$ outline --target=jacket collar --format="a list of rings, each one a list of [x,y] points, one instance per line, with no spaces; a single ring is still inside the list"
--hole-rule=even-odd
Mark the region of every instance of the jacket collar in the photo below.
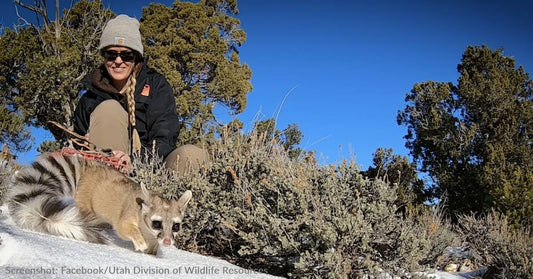
[[[109,74],[106,70],[104,65],[103,65],[98,68],[94,70],[91,76],[91,80],[90,81],[94,88],[104,92],[118,94],[119,92],[111,83]]]
[[[97,68],[91,73],[84,78],[83,83],[87,90],[91,91],[98,95],[105,96],[112,96],[112,98],[119,100],[123,98],[123,97],[115,87],[111,84],[109,75],[103,64]],[[148,58],[145,58],[143,63],[142,68],[137,78],[136,91],[138,91],[139,86],[143,86],[148,73],[149,69],[147,65]]]

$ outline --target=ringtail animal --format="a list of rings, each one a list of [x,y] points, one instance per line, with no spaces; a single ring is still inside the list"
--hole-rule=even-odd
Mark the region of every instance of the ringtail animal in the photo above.
[[[119,237],[133,242],[135,250],[150,254],[156,254],[158,245],[170,246],[174,244],[176,235],[180,228],[186,207],[193,194],[188,190],[177,200],[168,200],[151,193],[142,186],[134,182],[116,170],[100,163],[88,162],[79,156],[66,156],[55,154],[48,154],[43,156],[28,167],[20,170],[14,175],[8,196],[8,208],[13,220],[20,228],[96,243],[110,243],[104,229],[111,225]]]

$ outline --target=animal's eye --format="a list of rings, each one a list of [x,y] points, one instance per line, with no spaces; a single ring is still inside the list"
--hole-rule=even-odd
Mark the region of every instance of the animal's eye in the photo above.
[[[152,223],[152,228],[158,230],[160,230],[162,227],[162,222],[157,220],[153,220]]]
[[[172,229],[173,232],[178,232],[181,228],[181,227],[180,223],[174,223]]]

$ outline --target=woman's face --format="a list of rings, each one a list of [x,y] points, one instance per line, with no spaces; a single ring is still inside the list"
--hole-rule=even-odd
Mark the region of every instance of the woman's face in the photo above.
[[[106,48],[103,52],[103,56],[105,60],[105,67],[111,78],[111,82],[117,90],[121,90],[126,83],[129,76],[133,72],[135,58],[135,54],[130,48],[117,46],[113,46]]]

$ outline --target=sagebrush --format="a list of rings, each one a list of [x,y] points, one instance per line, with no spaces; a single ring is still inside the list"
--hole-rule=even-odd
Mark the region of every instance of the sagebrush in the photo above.
[[[0,204],[1,206],[4,202],[9,186],[9,181],[12,174],[15,168],[14,164],[12,161],[4,159],[5,158],[0,157]]]
[[[277,143],[251,132],[247,135],[223,136],[212,149],[210,163],[197,175],[170,178],[168,182],[157,181],[153,184],[154,177],[143,178],[148,187],[167,196],[177,195],[187,189],[193,190],[193,199],[189,205],[184,227],[178,240],[179,246],[190,251],[223,258],[240,266],[290,278],[358,278],[369,275],[378,277],[384,274],[407,276],[413,271],[430,266],[454,237],[449,225],[437,215],[426,209],[415,214],[401,211],[395,204],[397,198],[397,186],[389,185],[378,179],[372,180],[364,178],[354,161],[346,161],[337,165],[319,166],[311,155],[293,161]],[[149,166],[147,171],[139,172],[148,174],[154,172]]]
[[[477,217],[471,215],[459,217],[459,227],[458,231],[465,244],[474,255],[474,259],[478,259],[480,265],[488,267],[488,274],[485,278],[522,278],[524,279],[533,277],[533,238],[530,231],[525,229],[516,229],[511,226],[506,216],[493,211],[485,216]]]

